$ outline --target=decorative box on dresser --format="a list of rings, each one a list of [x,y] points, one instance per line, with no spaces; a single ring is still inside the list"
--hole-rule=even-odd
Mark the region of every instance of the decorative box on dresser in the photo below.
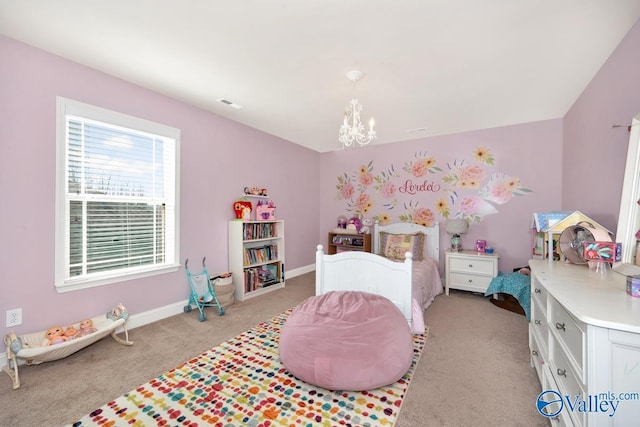
[[[235,220],[229,222],[228,234],[229,246],[228,262],[235,288],[235,298],[240,301],[285,287],[284,256],[284,221],[280,220],[249,221]]]
[[[484,293],[489,286],[492,279],[498,275],[498,265],[499,255],[496,253],[489,254],[466,250],[458,251],[449,251],[445,251],[445,293],[449,296],[449,289],[455,289]]]
[[[583,266],[545,260],[530,260],[531,274],[531,320],[529,328],[529,341],[532,365],[536,370],[544,393],[540,396],[548,402],[561,399],[562,405],[556,402],[546,407],[547,414],[557,414],[550,418],[552,425],[579,426],[587,427],[612,426],[622,427],[640,425],[640,299],[629,296],[626,292],[626,277],[610,270],[601,273]]]

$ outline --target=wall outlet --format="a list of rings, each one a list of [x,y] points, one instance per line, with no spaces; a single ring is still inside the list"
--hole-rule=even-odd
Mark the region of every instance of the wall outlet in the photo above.
[[[22,311],[21,307],[16,309],[6,311],[6,326],[7,328],[20,325],[22,324]]]

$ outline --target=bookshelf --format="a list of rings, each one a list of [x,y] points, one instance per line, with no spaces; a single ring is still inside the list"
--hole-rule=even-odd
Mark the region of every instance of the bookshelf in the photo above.
[[[355,233],[351,234],[330,232],[328,233],[327,254],[334,254],[345,251],[359,251],[372,252],[371,238],[371,234],[359,234]]]
[[[232,273],[233,280],[235,287],[235,298],[240,301],[267,293],[285,287],[284,256],[284,221],[250,221],[234,220],[229,222],[228,234],[229,244],[229,268]]]

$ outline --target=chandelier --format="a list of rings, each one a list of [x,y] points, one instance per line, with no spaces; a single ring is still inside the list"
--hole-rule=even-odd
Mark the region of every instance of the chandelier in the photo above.
[[[343,148],[354,146],[357,144],[361,146],[366,145],[376,138],[376,134],[373,128],[375,123],[372,117],[369,122],[369,130],[365,132],[365,127],[361,121],[361,117],[362,106],[356,98],[353,98],[346,107],[343,124],[340,128],[339,137],[339,141],[343,146]],[[363,77],[363,72],[355,70],[347,73],[346,78],[355,84],[359,80]]]

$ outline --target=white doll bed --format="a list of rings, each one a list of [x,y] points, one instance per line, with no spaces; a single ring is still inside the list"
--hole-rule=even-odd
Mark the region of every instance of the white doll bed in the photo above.
[[[423,312],[443,290],[439,272],[439,226],[437,222],[430,227],[407,223],[397,223],[384,226],[374,225],[373,236],[373,246],[375,254],[359,251],[342,252],[334,255],[325,254],[321,245],[317,246],[316,261],[316,295],[338,290],[362,291],[381,295],[389,299],[400,309],[410,326],[413,333],[419,334],[425,332]],[[423,261],[413,261],[410,254],[401,262],[394,261],[376,254],[380,252],[380,235],[382,231],[393,234],[411,234],[419,232],[424,233],[426,237]]]
[[[129,316],[125,308],[120,304],[110,313],[92,318],[93,326],[97,330],[89,334],[63,343],[47,346],[42,344],[46,337],[46,331],[41,331],[24,335],[18,337],[11,332],[5,336],[5,341],[7,356],[7,363],[2,369],[11,377],[13,390],[19,388],[20,384],[18,370],[19,360],[28,365],[38,364],[64,358],[88,346],[105,337],[109,334],[118,342],[124,345],[130,345],[134,343],[128,339],[128,333],[124,325]],[[118,328],[123,329],[125,338],[123,339],[116,335]],[[20,349],[14,347],[18,341]]]

